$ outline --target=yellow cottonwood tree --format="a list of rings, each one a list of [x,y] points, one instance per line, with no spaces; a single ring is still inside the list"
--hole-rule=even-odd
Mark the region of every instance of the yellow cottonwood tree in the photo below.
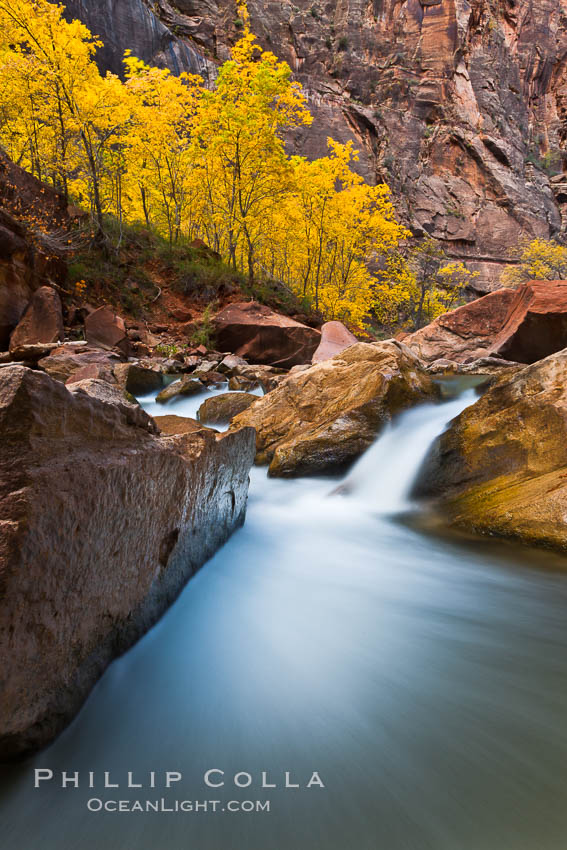
[[[125,55],[126,80],[99,73],[93,56],[100,43],[81,22],[64,20],[62,7],[44,0],[0,0],[0,141],[16,161],[90,210],[98,237],[103,239],[106,213],[132,222],[141,221],[173,242],[201,236],[235,268],[246,269],[251,282],[258,276],[275,276],[327,317],[362,323],[372,306],[389,311],[413,298],[410,278],[400,263],[396,278],[389,280],[386,291],[371,273],[368,261],[394,257],[407,232],[396,221],[387,185],[370,186],[354,171],[357,156],[351,144],[342,145],[329,139],[329,154],[313,161],[286,155],[284,137],[289,130],[311,122],[305,96],[287,64],[259,46],[251,32],[246,3],[238,3],[244,29],[230,59],[221,66],[214,87],[206,90],[200,78],[149,67],[131,55]]]
[[[124,133],[130,119],[130,109],[120,80],[111,73],[102,78],[94,61],[94,53],[100,44],[80,21],[67,22],[63,17],[63,7],[43,0],[0,0],[0,28],[2,35],[0,46],[0,89],[4,113],[0,137],[16,160],[43,179],[49,179],[66,194],[73,193],[79,202],[88,199],[99,235],[103,234],[104,193],[103,184],[110,162],[116,164],[116,158],[110,154],[112,147]]]
[[[518,265],[509,265],[501,275],[502,286],[515,286],[529,280],[542,280],[565,279],[567,275],[567,248],[554,240],[536,239],[529,241],[522,242],[518,251],[519,259]]]
[[[278,61],[274,54],[261,50],[250,30],[245,4],[239,5],[245,25],[242,37],[232,50],[232,58],[221,66],[213,91],[203,91],[194,129],[195,157],[206,193],[208,208],[208,229],[215,232],[215,242],[236,268],[237,264],[246,265],[250,280],[254,279],[258,254],[272,215],[289,190],[291,167],[284,148],[283,132],[311,120],[300,85],[291,80],[291,70],[287,63]]]
[[[191,138],[198,101],[202,94],[202,78],[183,73],[178,78],[165,69],[153,68],[128,54],[125,58],[127,82],[126,87],[132,99],[132,117],[131,128],[124,141],[129,183],[130,214],[139,218],[140,209],[146,224],[168,234],[170,243],[177,240],[188,223],[195,222],[201,214],[198,201],[203,197],[203,188],[196,176],[191,173],[194,168]]]
[[[409,233],[396,222],[387,185],[370,186],[351,168],[357,157],[351,142],[345,145],[328,139],[330,155],[311,161],[298,157],[292,158],[293,176],[292,188],[286,199],[268,254],[267,266],[327,318],[347,320],[362,325],[373,299],[374,278],[368,267],[368,260],[373,256],[394,250]]]

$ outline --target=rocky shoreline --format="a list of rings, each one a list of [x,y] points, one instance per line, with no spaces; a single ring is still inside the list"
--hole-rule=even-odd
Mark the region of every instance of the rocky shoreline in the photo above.
[[[235,304],[216,321],[231,345],[230,352],[203,347],[165,357],[155,349],[142,356],[132,356],[125,322],[106,305],[85,315],[85,341],[65,340],[61,303],[54,287],[36,288],[0,359],[0,499],[2,595],[0,645],[5,660],[1,676],[0,759],[20,758],[50,742],[75,714],[106,666],[157,621],[194,573],[244,521],[251,464],[269,464],[270,476],[337,474],[359,457],[391,419],[410,406],[441,397],[436,375],[484,375],[490,389],[454,421],[432,449],[416,485],[416,495],[434,503],[451,526],[567,552],[567,419],[564,395],[566,347],[540,360],[532,346],[534,321],[550,348],[567,342],[562,330],[567,312],[567,283],[558,281],[498,292],[453,311],[420,331],[401,340],[360,343],[337,321],[316,330],[253,303]],[[175,416],[177,399],[192,395],[201,402],[196,420]],[[152,394],[164,413],[152,419],[134,397]],[[536,362],[528,364],[504,358],[508,349]],[[230,427],[221,434],[213,426]]]

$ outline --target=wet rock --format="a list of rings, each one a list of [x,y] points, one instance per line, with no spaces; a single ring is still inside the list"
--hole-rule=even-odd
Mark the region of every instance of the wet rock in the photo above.
[[[247,367],[248,365],[247,361],[240,357],[230,354],[223,358],[223,359],[218,366],[218,371],[228,375],[233,375],[238,368],[243,367]]]
[[[477,532],[517,539],[526,543],[567,550],[567,349],[522,369],[509,377],[503,377],[474,404],[457,417],[446,432],[436,441],[422,470],[415,488],[416,495],[436,499],[441,503],[443,513],[454,526]]]
[[[215,371],[202,371],[199,369],[192,373],[192,375],[198,378],[204,385],[218,385],[226,383],[227,377],[226,375]]]
[[[237,366],[235,370],[237,378],[243,378],[261,385],[265,393],[275,388],[281,381],[288,374],[286,370],[275,367],[263,365],[248,365],[244,366]],[[239,388],[245,389],[243,386]]]
[[[160,403],[164,403],[169,400],[176,397],[193,395],[203,391],[203,385],[200,380],[188,375],[174,381],[161,391],[156,397],[156,401]]]
[[[15,351],[25,346],[46,343],[55,343],[63,339],[64,335],[63,321],[61,300],[58,294],[52,287],[43,286],[35,291],[22,317],[10,338],[10,351]]]
[[[108,349],[118,349],[127,355],[129,350],[129,344],[125,326],[123,319],[115,314],[109,307],[103,306],[92,312],[85,318],[85,332],[87,340],[91,345]]]
[[[221,349],[233,351],[240,357],[245,358],[251,363],[271,365],[288,368],[299,363],[309,363],[320,341],[320,332],[275,312],[269,308],[255,302],[230,304],[217,314],[213,321],[217,343]]]
[[[200,422],[192,418],[172,415],[154,417],[154,420],[162,436],[170,436],[197,432],[202,431],[211,431],[214,429],[209,429]]]
[[[345,467],[369,447],[382,427],[398,412],[421,401],[438,397],[439,391],[411,351],[396,340],[374,344],[359,343],[346,349],[334,358],[315,365],[306,371],[286,378],[275,389],[233,420],[232,427],[250,425],[256,429],[257,462],[270,464],[270,475],[289,476],[333,472]]]
[[[258,400],[258,396],[245,392],[230,392],[218,395],[208,399],[199,407],[198,416],[200,422],[213,425],[220,424],[225,424],[231,421],[237,415],[248,409],[254,402]]]
[[[219,365],[219,360],[207,359],[201,361],[197,368],[194,370],[194,374],[198,374],[212,372],[216,371],[223,372],[224,370],[218,369]]]
[[[244,520],[249,470],[254,454],[254,432],[248,428],[222,436],[207,429],[159,438],[132,424],[122,404],[108,403],[78,389],[71,392],[44,373],[13,366],[0,370],[0,498],[2,534],[0,565],[2,592],[0,603],[0,759],[16,758],[37,749],[51,741],[73,717],[108,664],[151,627],[178,595],[185,583]]]
[[[312,363],[317,363],[335,356],[348,347],[358,342],[355,336],[339,321],[331,321],[322,325],[321,330],[321,341],[312,358]]]
[[[161,389],[163,385],[163,375],[158,366],[152,367],[144,366],[138,363],[125,363],[114,366],[113,372],[119,386],[135,396],[141,396],[155,392]]]
[[[241,391],[248,392],[255,389],[260,385],[260,381],[254,378],[250,378],[239,375],[235,375],[229,379],[228,386],[229,390],[234,391]]]

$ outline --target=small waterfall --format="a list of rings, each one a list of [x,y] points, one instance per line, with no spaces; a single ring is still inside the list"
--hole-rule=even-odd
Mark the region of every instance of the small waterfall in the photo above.
[[[389,425],[378,439],[354,466],[339,489],[341,493],[354,497],[376,513],[396,513],[409,507],[409,494],[418,472],[434,439],[443,432],[450,421],[476,400],[475,392],[471,388],[457,398],[442,404],[425,404],[405,412]]]

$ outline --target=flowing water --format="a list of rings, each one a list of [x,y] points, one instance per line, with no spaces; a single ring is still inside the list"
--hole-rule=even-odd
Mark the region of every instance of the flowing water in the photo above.
[[[0,820],[1,850],[559,850],[567,848],[567,577],[554,558],[501,545],[424,535],[399,518],[409,507],[407,492],[430,442],[473,397],[472,392],[441,406],[424,406],[404,414],[360,460],[342,482],[330,479],[270,480],[262,469],[253,469],[247,523],[189,584],[175,605],[150,633],[107,671],[76,720],[52,746],[26,765],[7,771]],[[173,808],[175,800],[219,801],[216,811],[168,812],[88,812],[87,800],[161,800]],[[228,812],[229,802],[270,801],[270,812]],[[206,787],[202,776],[209,768],[225,771],[225,787]],[[56,778],[33,790],[33,768],[52,769]],[[60,771],[80,771],[80,788],[61,788]],[[164,771],[180,771],[184,778],[167,791],[162,784]],[[250,787],[236,788],[230,778],[240,771],[253,776]],[[101,789],[104,770],[120,789]],[[304,787],[315,770],[325,786]],[[126,789],[127,770],[144,789]],[[278,788],[262,788],[262,772]],[[148,788],[150,771],[156,771],[156,789]],[[95,773],[95,789],[88,789],[88,770]]]

